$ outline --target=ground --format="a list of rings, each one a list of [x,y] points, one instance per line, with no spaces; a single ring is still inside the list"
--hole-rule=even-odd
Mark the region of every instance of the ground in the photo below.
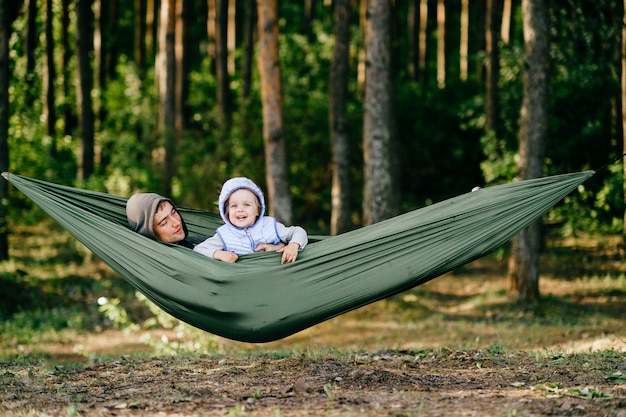
[[[44,334],[25,343],[5,332],[0,339],[0,417],[47,416],[299,416],[597,416],[626,417],[626,269],[622,254],[602,247],[582,247],[579,243],[554,249],[543,259],[541,280],[542,306],[534,311],[523,310],[507,301],[506,264],[496,256],[482,259],[413,290],[332,319],[283,340],[258,345],[242,343],[176,328],[133,330],[106,327]],[[60,282],[59,291],[70,294],[86,309],[107,292],[107,285],[85,293],[70,285],[74,276],[83,287],[86,275],[108,281],[106,269],[87,272],[86,264],[74,266]],[[55,268],[54,277],[66,274]],[[188,349],[190,343],[203,349]]]
[[[437,351],[405,352],[400,351],[315,357],[306,356],[285,358],[265,356],[236,357],[154,358],[126,358],[71,370],[61,366],[45,373],[36,365],[28,367],[18,363],[6,364],[0,375],[2,384],[0,412],[4,415],[28,415],[25,410],[39,410],[31,415],[133,416],[245,416],[549,416],[626,416],[626,384],[618,370],[626,374],[625,356],[616,353],[599,360],[563,356],[539,357],[524,353],[453,350],[442,349]]]

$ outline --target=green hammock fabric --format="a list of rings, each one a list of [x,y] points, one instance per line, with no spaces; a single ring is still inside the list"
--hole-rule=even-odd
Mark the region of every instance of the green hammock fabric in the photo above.
[[[593,175],[594,170],[523,181],[484,188],[366,227],[337,236],[324,238],[309,244],[294,264],[280,265],[278,253],[245,254],[236,264],[218,262],[183,247],[156,242],[135,233],[128,228],[125,212],[126,198],[51,183],[8,173],[2,175],[32,200],[95,254],[158,306],[173,316],[198,328],[229,339],[248,342],[266,342],[280,339],[341,314],[412,288],[493,251],[535,220]],[[217,214],[184,208],[179,208],[191,235],[211,235],[222,222]]]

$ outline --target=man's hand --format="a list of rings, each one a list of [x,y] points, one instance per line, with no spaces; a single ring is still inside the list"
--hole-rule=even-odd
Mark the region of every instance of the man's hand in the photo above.
[[[233,252],[221,250],[217,251],[214,251],[213,258],[220,261],[232,263],[236,262],[238,259],[238,255]]]
[[[281,261],[281,264],[290,263],[294,262],[297,258],[300,246],[298,243],[292,242],[282,248],[276,251],[280,253],[283,253]]]

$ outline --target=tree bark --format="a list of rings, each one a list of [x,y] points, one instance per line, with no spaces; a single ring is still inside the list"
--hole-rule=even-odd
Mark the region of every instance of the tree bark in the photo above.
[[[500,32],[499,28],[500,18],[501,0],[487,0],[486,19],[486,53],[487,57],[486,64],[486,133],[489,135],[497,134],[496,130],[498,125],[499,115],[498,83],[499,77],[499,61],[500,57],[499,50],[499,36]]]
[[[444,0],[437,0],[437,51],[437,84],[440,89],[445,88],[446,76],[446,64],[445,41],[445,35],[446,9]]]
[[[391,56],[391,39],[390,26],[391,6],[389,0],[369,0],[366,20],[365,41],[366,62],[364,112],[364,184],[363,225],[369,225],[384,220],[396,214],[392,163],[392,152],[393,132],[392,109]]]
[[[459,58],[460,66],[460,78],[462,81],[466,81],[468,77],[468,71],[469,67],[468,63],[469,49],[469,0],[461,0],[460,33],[460,45],[459,52],[460,60]]]
[[[349,66],[350,26],[350,0],[336,0],[334,6],[334,29],[335,43],[330,72],[329,112],[333,158],[332,171],[332,188],[331,235],[336,235],[351,229],[350,181],[349,140],[347,108],[347,90]]]
[[[70,11],[70,0],[62,0],[61,23],[61,36],[62,60],[62,68],[61,68],[63,84],[63,99],[66,104],[63,108],[63,124],[64,128],[63,133],[66,136],[73,136],[76,125],[76,119],[75,115],[72,111],[72,106],[69,105],[72,95],[72,77],[70,69],[70,62],[73,55],[74,48],[70,47],[69,33],[70,19],[69,15]]]
[[[146,61],[146,18],[147,5],[146,0],[134,0],[134,61],[140,75],[140,79],[142,80],[145,69]]]
[[[91,94],[93,86],[93,71],[90,56],[93,50],[93,21],[92,4],[91,0],[77,0],[77,28],[76,39],[77,43],[78,69],[77,105],[79,121],[81,144],[81,157],[79,167],[79,179],[84,180],[88,179],[94,172],[94,115]]]
[[[0,172],[7,172],[9,169],[9,156],[8,135],[10,111],[9,96],[9,81],[10,77],[9,54],[9,41],[11,33],[9,13],[9,2],[12,0],[0,0]],[[9,259],[8,228],[8,200],[9,194],[8,183],[5,179],[0,179],[0,262]]]
[[[56,76],[56,68],[54,59],[53,12],[53,0],[45,0],[45,62],[44,81],[45,97],[46,133],[50,139],[50,155],[54,161],[57,155],[56,136],[56,106],[55,102],[56,98],[55,84]]]
[[[24,105],[27,108],[31,107],[37,95],[34,89],[35,84],[34,81],[37,76],[35,69],[36,64],[35,51],[38,45],[38,36],[39,34],[37,20],[37,13],[38,11],[37,0],[28,0],[27,7],[27,18],[25,50],[26,62],[25,84]]]
[[[408,35],[408,65],[407,69],[410,79],[414,81],[418,81],[419,55],[419,31],[420,27],[419,12],[419,0],[409,0],[408,5],[407,23]]]
[[[523,81],[523,101],[521,110],[519,140],[518,179],[524,180],[543,176],[545,148],[548,123],[548,102],[550,47],[549,35],[548,6],[543,0],[522,0],[525,54]],[[541,238],[541,223],[540,219],[524,230],[513,239],[508,272],[510,284],[510,295],[520,303],[531,303],[539,301],[539,261]]]
[[[425,85],[427,72],[426,71],[427,42],[428,24],[428,0],[420,0],[419,11],[419,18],[420,22],[419,27],[419,49],[418,66],[419,80],[420,84]]]
[[[622,127],[623,149],[623,154],[626,154],[626,0],[624,0],[623,8],[621,40],[621,107]],[[626,160],[623,163],[623,199],[626,207]],[[626,210],[625,208],[623,216],[623,243],[626,247]]]
[[[256,18],[256,0],[246,0],[243,47],[242,68],[242,100],[245,104],[250,97],[252,81],[252,66],[254,51],[254,34]]]
[[[161,6],[159,29],[159,51],[156,71],[159,83],[159,125],[160,135],[164,143],[163,165],[162,194],[171,196],[171,183],[175,173],[174,160],[176,125],[176,100],[175,96],[176,86],[176,75],[175,30],[176,22],[175,17],[177,0],[164,0]]]
[[[229,21],[228,17],[229,5],[229,0],[216,0],[217,9],[215,27],[216,61],[215,65],[216,69],[217,97],[217,101],[223,125],[222,126],[223,132],[228,132],[230,124],[230,120],[232,112],[231,104],[230,83],[230,79],[228,67],[228,27]]]
[[[259,52],[258,60],[261,85],[261,90],[263,113],[263,132],[265,152],[266,179],[269,199],[271,203],[270,214],[274,216],[281,222],[288,224],[292,224],[292,208],[289,190],[284,131],[283,100],[281,74],[278,47],[279,36],[278,17],[278,0],[258,0]]]

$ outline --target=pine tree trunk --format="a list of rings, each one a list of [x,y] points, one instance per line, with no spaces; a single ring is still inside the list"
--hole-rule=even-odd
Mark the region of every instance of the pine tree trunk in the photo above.
[[[55,103],[56,95],[55,89],[56,69],[54,57],[53,17],[54,19],[53,8],[53,0],[45,0],[45,61],[44,82],[45,95],[46,133],[49,137],[51,143],[49,152],[53,160],[55,159],[57,154],[56,133],[56,107]]]
[[[499,70],[500,66],[499,61],[500,57],[499,50],[499,41],[500,5],[502,0],[487,0],[486,19],[486,52],[487,56],[486,71],[486,134],[497,134],[496,130],[498,125],[499,115],[499,94],[498,90]]]
[[[229,0],[216,0],[217,9],[216,10],[216,20],[215,24],[216,30],[215,34],[216,54],[216,64],[217,101],[223,125],[222,129],[227,132],[232,111],[231,107],[230,80],[228,68],[228,27],[229,21],[228,17],[229,5]]]
[[[468,71],[469,67],[468,63],[469,49],[469,0],[462,0],[460,22],[460,38],[459,59],[460,63],[459,67],[460,73],[460,80],[466,81],[468,77]]]
[[[159,95],[160,99],[159,108],[159,125],[160,135],[163,140],[164,148],[162,191],[164,195],[171,196],[171,181],[175,174],[174,169],[174,161],[176,126],[176,101],[175,97],[176,83],[175,27],[176,23],[175,19],[176,3],[182,0],[165,0],[161,5],[159,32],[159,53],[156,71],[159,81]]]
[[[288,183],[288,174],[286,158],[284,130],[282,83],[278,47],[279,34],[278,19],[278,7],[277,0],[258,0],[259,54],[258,60],[261,83],[261,90],[263,113],[263,132],[265,152],[266,178],[268,195],[271,203],[270,214],[274,216],[281,222],[288,224],[292,224],[292,209]]]
[[[519,140],[518,179],[524,180],[543,176],[545,148],[548,124],[549,58],[550,60],[548,9],[543,0],[522,0],[523,14],[525,57],[523,80],[523,101],[521,110]],[[513,239],[508,273],[510,284],[510,295],[523,303],[531,303],[539,301],[539,262],[541,239],[541,221],[536,221]]]
[[[77,108],[79,112],[79,122],[81,145],[81,158],[79,166],[79,177],[82,181],[88,179],[94,172],[94,115],[91,94],[93,86],[93,74],[90,57],[93,50],[93,17],[91,0],[77,0],[77,31],[76,35],[78,63],[78,85],[76,94],[77,98]]]
[[[5,172],[9,170],[9,154],[8,137],[10,109],[9,108],[9,81],[10,77],[9,54],[9,42],[11,31],[10,27],[9,10],[9,0],[0,0],[0,172]],[[8,228],[8,200],[9,194],[8,181],[0,178],[0,262],[9,259]]]
[[[437,84],[440,89],[445,88],[446,76],[446,64],[445,41],[445,37],[446,29],[445,31],[446,13],[445,4],[444,0],[438,0],[437,3],[437,75]]]
[[[70,30],[70,0],[62,0],[61,23],[61,37],[62,59],[62,68],[61,68],[63,84],[63,98],[68,104],[72,96],[71,89],[72,91],[71,83],[74,78],[71,74],[70,66],[70,62],[75,49],[70,46],[69,34]],[[72,106],[66,105],[63,108],[63,134],[66,136],[73,136],[76,125],[76,119],[75,115],[72,111]]]
[[[369,225],[384,220],[396,214],[393,177],[392,160],[393,125],[392,116],[391,49],[391,37],[390,28],[391,6],[389,0],[369,0],[366,20],[365,41],[366,62],[364,111],[364,184],[363,225]]]
[[[623,149],[623,154],[626,154],[626,0],[624,0],[622,21],[623,23],[621,37],[622,35],[621,44],[621,107],[622,127]],[[623,199],[626,207],[626,161],[623,164]],[[626,247],[626,210],[625,208],[623,216],[623,243]]]
[[[350,161],[347,107],[347,90],[349,66],[350,26],[350,0],[335,0],[334,27],[335,42],[333,59],[331,63],[330,75],[329,112],[333,158],[332,173],[333,173],[332,190],[331,235],[336,235],[351,229],[350,184]]]
[[[38,11],[37,0],[27,0],[27,24],[25,48],[26,64],[25,84],[24,105],[27,108],[31,107],[37,94],[34,90],[35,85],[34,80],[37,75],[35,72],[35,67],[36,63],[35,52],[39,44],[38,39],[39,34],[38,32],[37,13]]]
[[[243,47],[242,68],[242,100],[245,104],[250,97],[252,81],[252,66],[254,51],[254,34],[256,18],[256,4],[255,0],[246,0]]]

